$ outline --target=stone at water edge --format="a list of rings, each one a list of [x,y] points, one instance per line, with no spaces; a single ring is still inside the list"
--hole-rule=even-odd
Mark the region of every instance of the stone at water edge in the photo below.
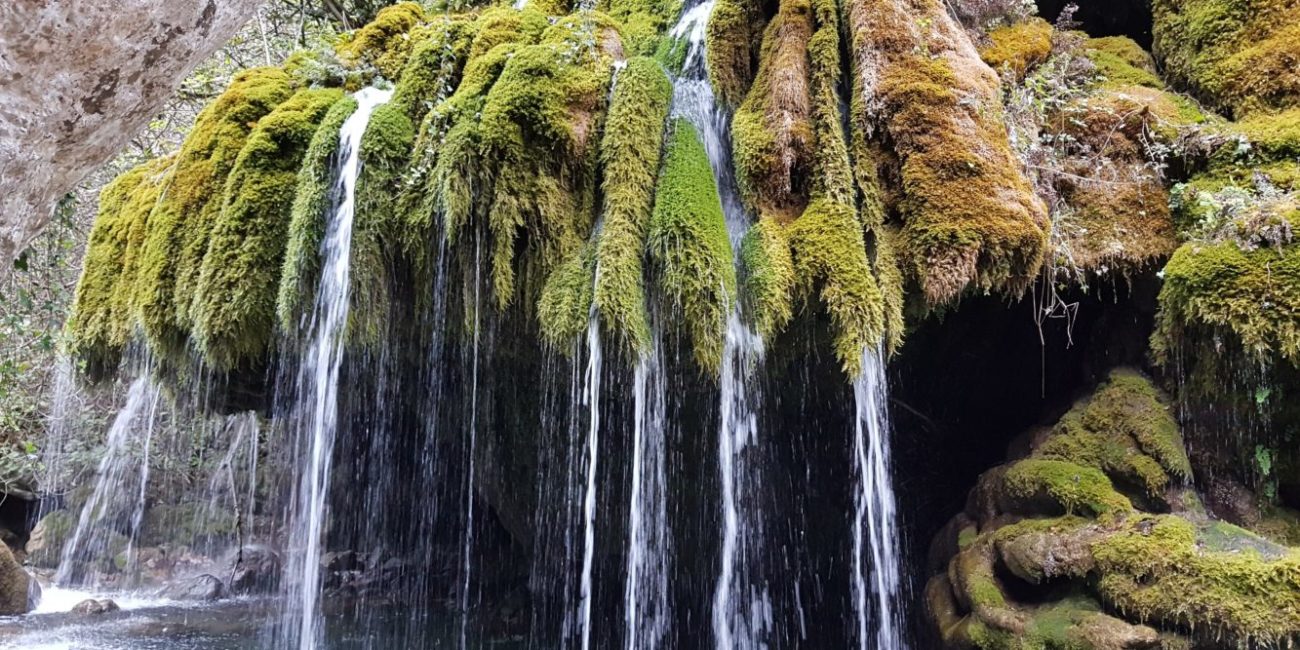
[[[71,611],[73,614],[88,615],[100,615],[121,610],[120,608],[113,600],[109,599],[97,600],[92,598],[81,602],[74,606]]]
[[[267,593],[275,590],[278,586],[281,570],[280,556],[268,546],[257,544],[252,544],[228,552],[222,562],[226,575],[230,576],[229,591],[233,594]]]
[[[166,599],[186,601],[214,601],[225,597],[225,586],[220,579],[210,574],[203,574],[198,576],[179,581],[165,587],[158,592],[158,596]]]
[[[66,510],[57,510],[44,516],[33,528],[26,543],[26,549],[28,560],[32,565],[45,568],[55,568],[59,561],[59,552],[75,527],[76,519],[73,514]]]
[[[0,615],[14,615],[25,614],[32,609],[32,592],[31,585],[35,582],[31,577],[16,560],[12,552],[6,544],[0,544]]]

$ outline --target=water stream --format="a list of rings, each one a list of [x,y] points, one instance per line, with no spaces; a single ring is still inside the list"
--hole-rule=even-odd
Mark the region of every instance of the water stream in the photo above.
[[[299,444],[304,445],[305,464],[300,479],[291,531],[291,549],[283,578],[287,591],[286,611],[281,630],[281,647],[307,650],[318,646],[322,629],[319,607],[323,535],[334,442],[338,427],[337,399],[350,297],[349,271],[356,185],[361,166],[360,144],[372,111],[390,98],[392,92],[369,87],[355,94],[358,108],[341,127],[337,203],[328,217],[321,247],[321,273],[310,328],[310,339],[297,374],[295,402],[295,423]]]

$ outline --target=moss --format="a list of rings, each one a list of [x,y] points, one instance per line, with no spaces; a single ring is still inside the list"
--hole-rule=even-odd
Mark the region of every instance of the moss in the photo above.
[[[820,298],[831,317],[836,336],[834,353],[848,376],[857,375],[863,350],[877,346],[884,334],[884,318],[881,296],[867,258],[861,226],[852,207],[823,200],[813,202],[799,219],[790,226],[790,235],[795,285],[800,292],[810,293],[813,286],[820,286]]]
[[[603,324],[633,351],[647,350],[650,336],[642,260],[654,200],[655,182],[659,167],[662,143],[672,95],[671,83],[659,64],[650,57],[634,57],[618,75],[600,148],[604,225],[596,252],[599,270],[594,297]]]
[[[740,251],[746,273],[744,290],[746,306],[758,333],[765,339],[769,339],[782,329],[793,318],[793,292],[796,279],[790,241],[785,228],[774,216],[763,217],[745,234]]]
[[[906,296],[904,289],[904,278],[895,254],[897,234],[895,230],[887,226],[880,226],[873,230],[875,255],[872,266],[881,295],[881,304],[885,334],[885,349],[890,354],[897,352],[902,346],[906,330],[904,311]]]
[[[853,0],[848,9],[855,82],[854,118],[859,129],[883,128],[889,150],[897,157],[903,194],[898,206],[904,221],[898,251],[910,275],[918,279],[925,297],[933,306],[953,300],[968,288],[1020,293],[1036,275],[1047,245],[1046,208],[1030,187],[1010,146],[1002,115],[1000,84],[989,68],[968,54],[964,35],[939,2],[929,2],[907,9],[884,0]],[[870,173],[858,173],[859,179],[870,178]]]
[[[1255,550],[1253,540],[1219,527],[1208,537],[1188,520],[1172,516],[1152,516],[1131,520],[1120,530],[1094,545],[1093,551],[1101,575],[1096,588],[1114,607],[1146,620],[1200,630],[1229,645],[1275,645],[1300,633],[1300,553],[1287,548],[1276,557],[1266,557]],[[1213,543],[1214,535],[1226,538]]]
[[[1270,160],[1294,160],[1300,157],[1300,108],[1275,112],[1258,113],[1235,123],[1234,128],[1247,138],[1258,152]]]
[[[484,11],[474,23],[474,34],[468,57],[471,60],[480,58],[499,45],[510,43],[535,43],[549,26],[545,13],[526,7],[522,10],[516,10],[511,7],[493,7]]]
[[[1164,90],[1164,84],[1158,76],[1152,59],[1137,43],[1126,37],[1114,36],[1110,37],[1088,39],[1084,44],[1084,53],[1093,63],[1106,84],[1112,86],[1142,86]]]
[[[1169,196],[1157,178],[1142,165],[1113,162],[1114,168],[1127,177],[1121,182],[1078,180],[1063,184],[1060,190],[1061,198],[1070,208],[1058,215],[1056,227],[1056,249],[1063,265],[1104,275],[1109,272],[1119,272],[1129,276],[1165,259],[1177,246],[1173,221],[1169,206]]]
[[[1217,243],[1188,242],[1179,247],[1164,268],[1164,282],[1159,295],[1159,310],[1152,344],[1158,359],[1167,359],[1167,353],[1189,329],[1204,328],[1231,333],[1249,354],[1262,359],[1279,356],[1295,363],[1300,357],[1300,260],[1300,250],[1292,244],[1281,249],[1263,248],[1244,250],[1234,241]]]
[[[709,79],[718,98],[724,105],[735,107],[744,99],[754,76],[755,53],[753,44],[758,41],[763,31],[761,9],[754,0],[716,0],[707,24],[707,61]]]
[[[179,354],[185,344],[202,261],[207,250],[209,235],[220,215],[222,189],[250,133],[259,120],[290,96],[292,89],[289,76],[275,68],[257,68],[237,74],[226,91],[200,114],[179,152],[173,170],[165,181],[164,193],[150,218],[138,279],[137,302],[139,317],[150,346],[165,357]]]
[[[100,192],[98,212],[89,239],[67,326],[69,336],[69,352],[87,362],[96,374],[112,370],[132,333],[134,318],[135,277],[150,215],[162,190],[163,176],[174,161],[170,156],[140,164],[116,178]]]
[[[343,124],[357,109],[357,102],[349,96],[335,103],[322,120],[309,145],[299,172],[290,218],[287,243],[276,303],[278,323],[281,331],[287,333],[297,332],[315,298],[319,277],[321,244],[334,198],[336,157],[340,148],[340,131]]]
[[[289,213],[297,185],[298,169],[321,120],[332,105],[342,97],[342,91],[331,89],[311,89],[300,91],[258,123],[233,166],[223,194],[221,215],[213,229],[208,254],[204,257],[195,305],[194,345],[208,363],[220,370],[253,367],[266,358],[273,335],[276,297],[288,234]]]
[[[338,54],[342,61],[352,64],[365,63],[376,67],[382,75],[391,80],[396,79],[405,65],[413,45],[412,30],[426,19],[419,4],[412,2],[402,2],[381,9],[372,22],[360,28],[345,42],[340,45]]]
[[[725,321],[735,295],[736,282],[732,249],[729,241],[727,226],[707,155],[693,127],[683,119],[674,119],[657,187],[656,199],[648,235],[648,245],[666,297],[680,310],[681,322],[693,341],[695,358],[701,367],[710,373],[720,369]]]
[[[1091,429],[1109,435],[1129,435],[1135,440],[1143,452],[1155,459],[1166,471],[1184,481],[1191,480],[1192,470],[1177,423],[1165,398],[1149,379],[1132,370],[1120,369],[1111,373],[1106,384],[1099,388],[1083,412],[1083,423]]]
[[[621,26],[620,30],[628,56],[653,56],[662,43],[667,41],[660,36],[679,12],[680,3],[669,0],[611,0],[606,10]]]
[[[1109,478],[1100,470],[1065,461],[1045,459],[1028,459],[1017,462],[1008,469],[1004,478],[1006,490],[1009,496],[1022,502],[1037,502],[1045,499],[1056,505],[1066,514],[1079,513],[1097,516],[1126,514],[1134,510],[1128,499],[1115,490]]]
[[[1300,73],[1294,64],[1300,57],[1300,23],[1295,20],[1295,4],[1289,0],[1156,0],[1153,4],[1155,54],[1162,60],[1168,76],[1214,105],[1239,117],[1256,110],[1293,106],[1300,97]]]
[[[980,57],[990,66],[997,70],[1007,70],[1013,79],[1022,79],[1029,69],[1046,60],[1051,53],[1053,27],[1038,16],[1027,20],[993,29],[988,35],[988,42],[979,49]]]
[[[732,124],[733,158],[737,179],[747,203],[760,214],[798,213],[806,202],[808,194],[807,180],[811,175],[812,156],[815,147],[809,80],[808,44],[813,32],[811,8],[807,0],[784,0],[779,12],[766,28],[758,73],[753,85],[735,115]]]
[[[596,247],[594,243],[582,247],[556,268],[547,279],[538,304],[538,318],[543,337],[547,343],[563,349],[579,337],[586,328],[591,316],[597,267],[595,251]]]

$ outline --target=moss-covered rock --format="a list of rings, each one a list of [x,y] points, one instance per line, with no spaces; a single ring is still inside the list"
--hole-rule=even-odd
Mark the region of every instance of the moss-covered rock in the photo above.
[[[904,264],[932,305],[951,301],[967,289],[1022,291],[1037,273],[1047,245],[1046,208],[1029,185],[1008,143],[998,78],[978,56],[966,35],[938,1],[900,2],[889,0],[856,0],[847,6],[855,89],[855,120],[865,129],[880,128],[886,136],[886,147],[897,159],[903,195],[898,206],[904,221],[899,244]]]
[[[1013,79],[1023,78],[1029,69],[1046,60],[1051,53],[1053,27],[1041,18],[1034,17],[1027,20],[993,29],[988,33],[988,41],[979,50],[980,57],[995,70],[1007,70]]]
[[[194,345],[208,363],[221,370],[251,367],[265,359],[273,337],[277,295],[300,165],[317,128],[331,106],[342,97],[342,91],[334,89],[303,89],[258,122],[235,163],[226,184],[221,214],[213,229],[209,250],[203,261],[194,310]]]
[[[631,349],[644,352],[649,344],[650,332],[642,263],[654,201],[655,183],[660,164],[661,150],[672,93],[671,83],[659,63],[649,57],[635,57],[619,72],[600,149],[603,227],[596,252],[598,272],[594,297],[603,324]]]
[[[165,355],[175,355],[184,349],[191,320],[191,307],[197,294],[199,276],[211,233],[221,212],[226,181],[249,135],[258,122],[292,94],[292,81],[285,72],[272,68],[256,68],[238,74],[224,93],[201,113],[180,150],[157,206],[151,214],[137,281],[137,308],[150,348]]]
[[[758,44],[766,40],[763,23],[765,19],[760,2],[756,0],[716,0],[707,24],[707,53],[708,77],[719,99],[727,106],[738,106],[745,97],[754,79],[755,67],[758,62]]]
[[[403,68],[415,42],[419,36],[411,32],[426,19],[420,4],[413,2],[403,2],[380,9],[372,22],[351,33],[338,49],[340,60],[354,65],[362,63],[374,66],[382,75],[391,80],[396,79]]]
[[[1170,78],[1211,104],[1238,117],[1260,109],[1275,109],[1295,106],[1300,97],[1300,75],[1295,62],[1300,59],[1300,20],[1295,3],[1288,0],[1156,0],[1152,5],[1154,17],[1154,50]]]
[[[97,216],[92,230],[67,325],[69,336],[68,351],[85,361],[94,374],[112,371],[135,327],[136,278],[151,214],[163,189],[163,181],[173,162],[172,157],[163,157],[139,165],[115,179],[101,191]]]
[[[1007,648],[1126,648],[1283,647],[1300,632],[1300,573],[1296,569],[1300,551],[1277,545],[1236,526],[1208,519],[1195,500],[1177,496],[1191,473],[1181,435],[1164,398],[1144,376],[1121,369],[1045,433],[1035,436],[1029,456],[984,474],[963,520],[977,523],[947,561],[947,571],[931,579],[927,592],[930,613],[948,647]],[[1168,494],[1170,498],[1152,499],[1153,491]],[[1143,512],[1154,505],[1165,513]],[[1124,492],[1140,497],[1130,503]]]
[[[681,118],[673,121],[657,185],[656,198],[648,235],[648,247],[664,297],[681,316],[682,327],[688,332],[693,343],[695,359],[704,370],[715,374],[720,368],[726,319],[736,297],[735,269],[727,225],[708,157],[693,126]]]

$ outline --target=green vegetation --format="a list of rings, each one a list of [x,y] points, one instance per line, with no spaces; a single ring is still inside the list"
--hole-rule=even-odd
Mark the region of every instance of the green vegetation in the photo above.
[[[413,29],[424,21],[425,15],[419,4],[412,2],[403,2],[385,8],[378,12],[373,21],[353,33],[338,49],[339,58],[346,63],[356,64],[363,63],[374,66],[385,77],[391,80],[398,78],[418,36],[413,34]]]
[[[1007,70],[1013,79],[1021,79],[1034,66],[1045,61],[1051,53],[1053,27],[1041,18],[1034,17],[1021,22],[996,28],[989,32],[987,44],[980,48],[980,56],[985,62],[996,70]]]
[[[655,204],[648,234],[649,249],[665,298],[680,312],[682,325],[690,334],[697,363],[707,372],[716,373],[720,368],[726,317],[736,296],[736,277],[727,226],[707,155],[694,128],[683,119],[675,119],[672,125],[657,187]]]

